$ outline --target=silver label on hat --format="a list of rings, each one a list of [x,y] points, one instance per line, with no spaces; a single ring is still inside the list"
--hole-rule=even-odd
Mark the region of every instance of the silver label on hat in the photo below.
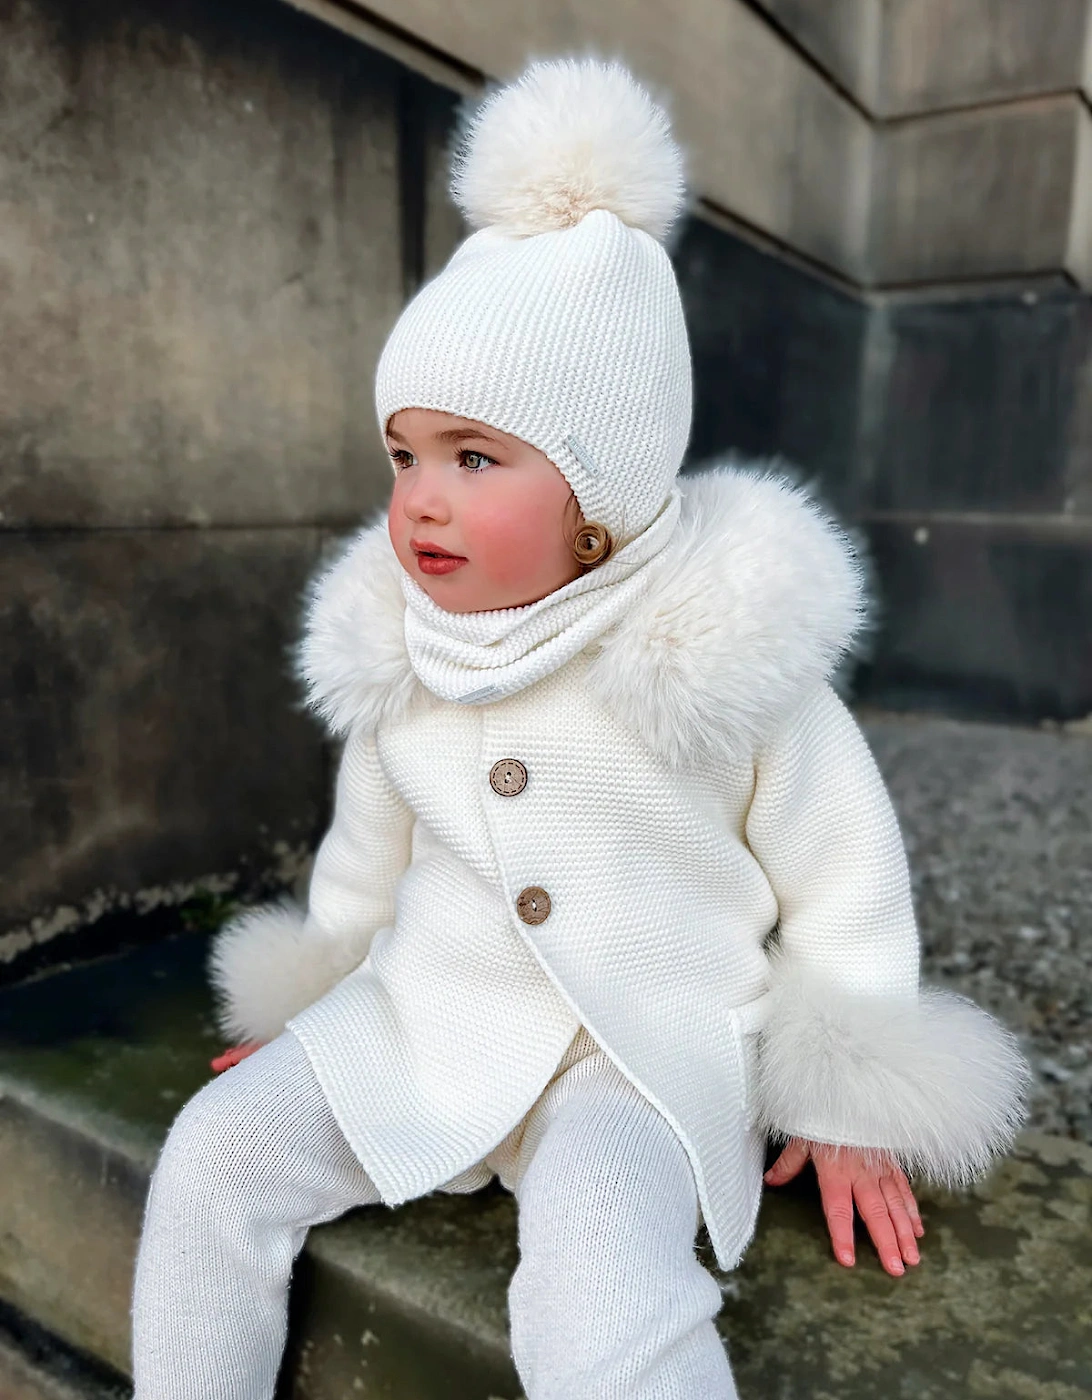
[[[598,475],[599,469],[593,458],[586,448],[575,435],[569,435],[565,441],[584,469],[591,475]]]

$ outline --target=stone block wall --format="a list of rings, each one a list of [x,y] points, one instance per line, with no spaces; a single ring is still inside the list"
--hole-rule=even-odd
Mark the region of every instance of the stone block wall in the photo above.
[[[858,290],[866,309],[855,463],[857,517],[873,546],[884,616],[874,663],[860,677],[859,694],[880,704],[1038,722],[1082,722],[1092,711],[1092,506],[1090,500],[1089,382],[1092,369],[1092,122],[1088,107],[1092,6],[1080,0],[760,0],[787,42],[825,73],[868,120],[872,134],[867,271]]]
[[[695,411],[687,464],[695,468],[732,452],[748,457],[780,459],[816,479],[828,501],[849,521],[855,515],[857,492],[856,469],[861,364],[868,318],[862,300],[767,251],[725,233],[700,219],[691,219],[673,254],[686,312],[694,365]]]
[[[871,546],[882,626],[856,692],[874,704],[1061,723],[1092,712],[1091,316],[1084,282],[1091,244],[1083,48],[1088,7],[1064,0],[1066,44],[1017,22],[1024,0],[973,6],[983,29],[975,46],[943,0],[769,0],[764,10],[733,0],[576,11],[547,4],[506,29],[486,0],[470,14],[416,0],[389,14],[325,0],[0,0],[0,644],[10,661],[0,682],[0,722],[10,739],[0,811],[8,868],[0,903],[0,969],[87,943],[60,936],[96,915],[285,882],[325,822],[331,767],[317,727],[301,713],[288,648],[298,634],[303,587],[328,548],[384,500],[390,482],[370,403],[375,356],[406,295],[441,266],[464,229],[446,198],[447,144],[459,96],[515,69],[528,51],[618,51],[669,100],[690,154],[693,209],[673,250],[694,347],[697,404],[688,467],[734,450],[795,465]]]
[[[1079,89],[1087,74],[1088,0],[934,0],[758,0],[764,9],[867,113],[880,118],[902,117]]]
[[[401,129],[405,110],[428,85],[393,62],[285,6],[253,0],[6,0],[0,6],[0,645],[0,727],[6,738],[0,797],[0,841],[7,857],[0,906],[0,968],[33,958],[67,930],[119,909],[147,910],[202,890],[227,892],[287,880],[324,821],[330,777],[319,730],[300,710],[288,649],[297,634],[304,586],[327,546],[381,499],[390,475],[371,409],[374,360],[406,291]]]
[[[859,678],[860,695],[887,706],[1038,723],[1082,722],[1092,711],[1092,464],[1089,435],[1092,358],[1092,304],[1087,295],[1062,284],[1050,287],[964,287],[951,296],[929,292],[884,298],[871,313],[864,399],[870,409],[859,446],[860,518],[874,550],[886,615],[873,667]]]

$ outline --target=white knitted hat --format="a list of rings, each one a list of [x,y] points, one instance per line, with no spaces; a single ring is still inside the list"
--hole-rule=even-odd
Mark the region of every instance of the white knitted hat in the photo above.
[[[584,59],[536,62],[515,82],[485,99],[470,123],[453,171],[452,193],[476,231],[461,244],[443,270],[422,288],[402,313],[384,348],[377,371],[376,402],[381,431],[399,408],[426,407],[481,421],[536,446],[562,470],[587,520],[607,524],[619,542],[637,534],[658,514],[678,471],[691,429],[692,395],[690,354],[680,297],[671,263],[662,242],[684,205],[682,158],[663,112],[621,64]]]

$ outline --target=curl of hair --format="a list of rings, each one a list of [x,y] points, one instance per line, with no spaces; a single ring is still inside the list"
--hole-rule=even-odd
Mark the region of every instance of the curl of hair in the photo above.
[[[593,567],[603,562],[613,552],[614,546],[613,536],[606,526],[598,522],[587,522],[579,528],[576,538],[573,543],[573,553],[578,563],[585,567]]]
[[[589,570],[604,562],[615,551],[616,543],[610,529],[600,522],[589,522],[585,520],[576,502],[575,495],[571,495],[568,505],[576,507],[577,524],[568,541],[574,557],[583,570]]]

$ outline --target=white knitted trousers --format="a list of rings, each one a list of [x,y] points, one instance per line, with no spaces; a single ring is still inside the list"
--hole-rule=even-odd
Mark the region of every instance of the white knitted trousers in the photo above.
[[[513,1357],[528,1400],[732,1400],[736,1393],[725,1351],[711,1321],[721,1306],[720,1289],[693,1253],[698,1201],[689,1162],[671,1127],[598,1050],[556,1078],[529,1113],[516,1161],[520,1256],[508,1293]],[[380,1198],[336,1125],[304,1051],[287,1032],[204,1087],[179,1113],[160,1155],[147,1201],[133,1294],[134,1400],[271,1400],[285,1340],[289,1276],[309,1227]]]

